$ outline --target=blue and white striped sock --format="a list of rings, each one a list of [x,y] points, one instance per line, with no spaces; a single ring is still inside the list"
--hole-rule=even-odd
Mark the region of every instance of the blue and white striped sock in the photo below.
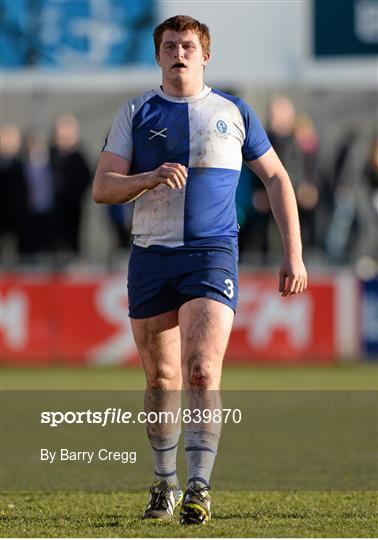
[[[210,432],[205,430],[193,430],[189,429],[185,431],[185,447],[188,475],[188,486],[195,487],[205,487],[209,485],[210,478],[217,452],[220,436],[219,434]]]
[[[155,470],[155,480],[165,479],[170,485],[178,485],[178,480],[176,472],[176,460],[177,448],[180,435],[180,431],[175,433],[162,436],[149,436],[149,438],[153,454]]]

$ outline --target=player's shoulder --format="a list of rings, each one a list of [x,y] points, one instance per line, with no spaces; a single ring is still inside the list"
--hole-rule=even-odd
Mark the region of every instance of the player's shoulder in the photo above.
[[[251,106],[238,96],[224,92],[218,89],[213,89],[213,95],[217,96],[220,99],[226,100],[228,103],[232,103],[240,112],[243,117],[247,115],[252,111]]]
[[[151,90],[142,94],[128,99],[124,101],[121,108],[129,111],[135,114],[142,106],[156,96],[156,91]]]

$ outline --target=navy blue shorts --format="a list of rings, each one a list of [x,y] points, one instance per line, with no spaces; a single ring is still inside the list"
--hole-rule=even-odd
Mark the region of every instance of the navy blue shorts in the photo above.
[[[154,246],[143,248],[133,244],[131,251],[128,275],[129,317],[137,319],[152,317],[178,308],[186,302],[195,298],[205,297],[218,301],[236,310],[238,295],[238,282],[237,273],[238,251],[237,239],[226,238],[224,239],[208,239],[197,241],[191,245],[169,248],[162,246]]]

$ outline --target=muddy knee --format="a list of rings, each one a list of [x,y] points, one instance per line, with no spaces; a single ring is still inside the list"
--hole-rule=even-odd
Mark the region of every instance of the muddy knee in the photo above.
[[[213,364],[210,360],[202,355],[198,354],[193,354],[189,359],[189,367],[188,382],[190,387],[194,388],[203,389],[207,389],[212,387],[217,379],[218,375],[214,369]]]

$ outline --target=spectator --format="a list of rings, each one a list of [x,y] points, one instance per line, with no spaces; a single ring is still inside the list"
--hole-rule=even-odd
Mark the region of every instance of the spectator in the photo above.
[[[240,261],[244,262],[247,253],[253,253],[258,259],[261,255],[264,261],[268,252],[268,236],[265,232],[267,214],[270,212],[270,206],[265,189],[261,189],[262,184],[260,180],[250,169],[243,165],[241,171],[236,193],[236,205],[239,229],[239,245]]]
[[[110,223],[115,234],[117,241],[117,247],[123,249],[129,249],[131,244],[131,230],[133,207],[132,203],[125,205],[110,205],[107,207]]]
[[[358,184],[361,180],[362,172],[362,168],[359,164],[360,143],[359,145],[360,134],[357,127],[353,125],[345,134],[336,151],[333,170],[329,177],[330,178],[328,189],[330,205],[330,213],[331,217],[327,233],[325,237],[325,245],[328,256],[333,262],[340,263],[348,261],[356,243],[356,189]]]
[[[30,132],[27,137],[26,144],[26,155],[24,167],[27,186],[27,197],[29,221],[30,239],[30,251],[34,253],[49,252],[53,251],[55,229],[54,210],[55,198],[52,172],[47,142],[44,136],[40,133]]]
[[[60,247],[75,254],[79,254],[79,237],[82,213],[83,200],[91,179],[91,172],[87,161],[80,147],[80,128],[78,120],[72,114],[65,114],[57,119],[55,126],[54,140],[51,150],[51,162],[55,185],[58,236]]]
[[[267,133],[273,147],[279,157],[292,180],[295,189],[303,177],[303,160],[294,135],[295,119],[295,110],[291,101],[287,97],[281,96],[276,98],[270,103],[268,111],[268,120]],[[256,224],[259,229],[259,235],[264,261],[272,251],[270,232],[270,228],[272,221],[272,216],[268,199],[264,187],[258,183],[254,190],[252,200],[255,213]],[[276,230],[274,235],[278,236]]]
[[[242,260],[245,251],[251,249],[251,239],[252,225],[251,223],[253,215],[252,200],[252,172],[243,163],[236,192],[236,204],[237,216],[239,231],[239,252],[240,260]]]
[[[295,187],[302,180],[304,173],[303,158],[295,137],[295,132],[296,112],[293,104],[286,96],[281,96],[272,100],[269,106],[268,115],[268,124],[267,131],[272,145],[286,169]]]
[[[28,230],[27,189],[22,162],[20,156],[21,140],[21,133],[19,127],[13,124],[3,125],[0,133],[1,137],[0,154],[0,172],[1,186],[0,209],[0,237],[7,233],[15,240],[17,252],[26,253],[29,251]]]
[[[375,209],[375,213],[378,214],[378,136],[373,141],[370,148],[368,159],[364,172],[364,177],[367,185],[371,193],[370,194],[371,200]]]
[[[358,234],[355,253],[357,258],[363,257],[367,257],[377,262],[378,256],[378,242],[377,238],[378,224],[378,137],[370,145],[366,162],[363,168],[361,181],[358,185],[356,192],[356,214]]]
[[[295,125],[295,139],[298,147],[301,153],[303,166],[303,176],[297,179],[298,181],[296,192],[302,231],[302,239],[304,247],[314,247],[318,244],[317,240],[316,219],[319,208],[319,193],[320,179],[318,157],[319,159],[319,138],[312,120],[308,115],[304,114],[297,117]]]

